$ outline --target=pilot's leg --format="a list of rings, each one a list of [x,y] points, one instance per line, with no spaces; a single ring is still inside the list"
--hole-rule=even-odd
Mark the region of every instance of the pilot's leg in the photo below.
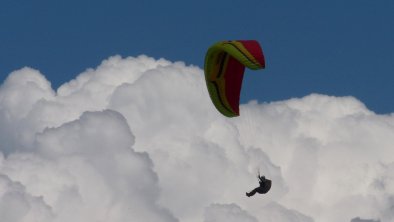
[[[248,193],[245,194],[249,197],[252,196],[257,192],[258,188],[255,188],[255,189]]]

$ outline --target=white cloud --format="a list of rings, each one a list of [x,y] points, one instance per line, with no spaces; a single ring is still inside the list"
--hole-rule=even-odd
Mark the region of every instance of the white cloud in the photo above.
[[[11,181],[7,176],[2,174],[0,177],[0,217],[2,221],[9,222],[17,222],[21,221],[26,222],[48,222],[53,219],[53,215],[50,210],[50,208],[40,197],[36,197],[31,195],[26,192],[24,186],[20,183]]]
[[[356,218],[354,218],[350,221],[353,222],[380,222],[380,220],[367,219],[363,219],[358,217]]]
[[[39,71],[27,68],[12,72],[0,88],[0,150],[3,154],[0,163],[0,205],[11,202],[0,214],[9,221],[125,221],[204,221],[208,222],[228,220],[247,221],[362,221],[364,217],[371,220],[391,221],[394,217],[392,210],[394,206],[394,115],[376,115],[353,97],[335,97],[316,94],[267,104],[249,103],[241,106],[241,117],[229,119],[222,116],[215,110],[209,99],[201,69],[179,62],[173,63],[163,59],[157,60],[145,56],[125,58],[114,56],[106,60],[95,69],[89,69],[54,92],[49,83]],[[255,175],[258,169],[274,182],[269,194],[246,198],[245,193],[258,185]]]
[[[157,184],[157,176],[152,170],[152,163],[147,153],[137,153],[131,148],[135,139],[129,129],[124,118],[116,111],[86,112],[77,120],[64,124],[60,127],[45,130],[37,135],[34,150],[30,153],[18,153],[12,154],[3,161],[1,172],[10,177],[13,181],[17,181],[25,186],[26,193],[35,197],[42,197],[43,201],[51,207],[51,213],[56,217],[51,221],[124,221],[132,218],[139,221],[145,220],[152,221],[176,221],[169,211],[156,204],[159,193],[159,188]]]
[[[225,221],[230,222],[237,222],[241,221],[248,222],[258,222],[258,220],[243,210],[237,205],[233,203],[234,204],[212,204],[208,207],[206,208],[205,213],[205,222],[221,222]]]

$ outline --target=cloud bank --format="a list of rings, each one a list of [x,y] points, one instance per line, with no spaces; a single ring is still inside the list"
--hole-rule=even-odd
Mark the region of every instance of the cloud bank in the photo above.
[[[355,98],[314,94],[301,98],[262,104],[255,101],[242,105],[240,117],[229,119],[220,115],[211,103],[206,89],[202,70],[197,67],[144,56],[123,58],[114,55],[94,69],[88,69],[55,91],[40,71],[26,67],[12,72],[0,87],[0,218],[7,222],[53,221],[57,222],[175,221],[205,222],[226,221],[324,222],[339,221],[394,221],[394,118],[392,114],[376,115]],[[274,182],[270,193],[249,198],[244,194],[258,185],[255,175],[258,170]]]

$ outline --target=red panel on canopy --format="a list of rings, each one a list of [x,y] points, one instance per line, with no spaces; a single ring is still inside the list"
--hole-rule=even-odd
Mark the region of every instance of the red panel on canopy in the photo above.
[[[253,40],[239,40],[243,45],[256,59],[262,66],[264,69],[265,65],[265,61],[264,56],[262,52],[262,50],[259,43],[257,41]]]
[[[224,74],[225,84],[225,91],[227,100],[233,111],[239,115],[239,108],[240,94],[245,66],[243,65],[235,59],[233,57],[229,56],[229,57],[226,69]]]

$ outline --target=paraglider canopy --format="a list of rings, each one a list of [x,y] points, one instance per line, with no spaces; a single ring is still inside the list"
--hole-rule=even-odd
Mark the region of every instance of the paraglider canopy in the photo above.
[[[206,82],[210,97],[217,110],[225,116],[230,117],[239,116],[239,107],[240,95],[245,67],[248,67],[249,69],[256,70],[265,68],[265,61],[263,53],[259,43],[254,40],[238,40],[236,41],[225,41],[219,42],[211,46],[206,53],[204,70]]]

